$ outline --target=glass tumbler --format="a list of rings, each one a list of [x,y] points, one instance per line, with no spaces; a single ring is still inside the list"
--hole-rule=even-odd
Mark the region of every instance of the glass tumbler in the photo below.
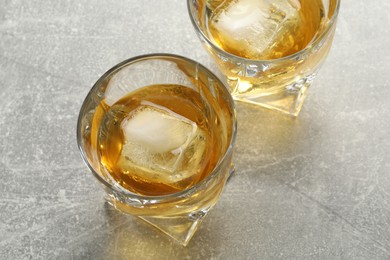
[[[266,0],[257,1],[245,0],[234,1],[206,0],[187,0],[189,15],[196,32],[202,43],[226,79],[227,84],[234,99],[276,110],[295,116],[299,114],[308,89],[329,52],[335,32],[336,22],[339,10],[340,0],[278,0],[274,1]],[[295,7],[310,16],[294,21],[298,15],[291,12]],[[300,50],[295,43],[306,37],[310,31],[312,35]],[[291,48],[290,52],[282,54],[285,49]],[[292,31],[283,31],[290,26]],[[291,26],[295,21],[298,25],[297,27]],[[314,22],[317,27],[313,30]],[[314,6],[319,8],[311,10]],[[252,35],[253,30],[257,32]],[[220,34],[215,34],[216,30]]]
[[[146,221],[183,245],[187,244],[205,216],[218,200],[232,169],[232,151],[236,133],[236,119],[234,102],[229,92],[218,78],[202,65],[187,58],[168,54],[152,54],[128,59],[110,69],[96,82],[85,99],[79,115],[77,129],[77,141],[83,159],[95,177],[102,185],[107,195],[107,201],[117,209]],[[140,155],[145,156],[149,162],[119,176],[114,174],[104,157],[104,146],[111,146],[110,142],[102,144],[99,140],[109,133],[104,129],[110,121],[106,118],[112,117],[112,110],[119,104],[126,109],[122,99],[132,93],[141,93],[140,91],[148,88],[152,90],[143,94],[141,102],[130,100],[128,106],[135,104],[146,107],[143,112],[133,115],[130,131],[136,135],[147,133],[153,130],[151,143],[147,143],[151,148],[146,148],[138,143],[119,144],[119,153],[125,153],[129,150],[133,153],[141,150]],[[161,145],[174,145],[183,136],[191,136],[186,134],[180,136],[180,130],[190,126],[192,133],[198,131],[195,125],[182,117],[191,118],[192,115],[202,115],[203,121],[196,122],[210,133],[195,135],[200,144],[189,146],[187,141],[180,147],[167,152],[159,150]],[[176,188],[172,191],[157,191],[162,178]],[[177,110],[180,103],[171,98],[176,94],[184,105],[183,115],[179,115],[175,112],[168,114],[164,112]],[[168,131],[154,129],[157,120],[165,120]],[[196,164],[207,155],[212,164],[202,161],[207,167],[196,168]],[[189,185],[181,184],[196,175],[197,181]],[[144,158],[136,158],[132,163],[136,164],[145,162]],[[138,192],[141,185],[150,193]],[[155,113],[163,113],[162,118],[157,118]],[[138,182],[140,178],[146,178],[145,183]],[[119,162],[123,156],[116,157],[115,161]],[[141,121],[142,129],[135,126]],[[150,115],[155,119],[147,121]],[[172,125],[179,126],[172,130]],[[166,139],[161,144],[161,137]],[[213,142],[211,146],[207,146],[209,142]],[[158,101],[159,105],[151,104]],[[177,90],[174,86],[181,86]],[[187,92],[191,95],[182,95]],[[173,130],[179,131],[177,135]],[[149,187],[150,182],[154,185]],[[141,120],[145,121],[143,126]],[[165,93],[169,94],[161,97]]]

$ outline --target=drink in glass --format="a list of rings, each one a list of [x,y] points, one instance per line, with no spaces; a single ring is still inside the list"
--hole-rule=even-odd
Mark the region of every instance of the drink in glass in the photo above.
[[[188,7],[190,16],[197,33],[202,42],[226,78],[230,91],[235,99],[246,102],[278,110],[291,115],[297,116],[301,108],[308,89],[316,75],[317,71],[327,56],[333,39],[340,0],[188,0]]]
[[[153,225],[183,244],[187,244],[202,219],[218,200],[230,171],[236,127],[234,104],[229,93],[218,79],[209,71],[200,64],[179,56],[163,54],[156,54],[133,58],[117,65],[100,78],[86,98],[81,110],[78,125],[78,141],[84,160],[97,178],[104,185],[110,203],[123,212],[137,216]]]

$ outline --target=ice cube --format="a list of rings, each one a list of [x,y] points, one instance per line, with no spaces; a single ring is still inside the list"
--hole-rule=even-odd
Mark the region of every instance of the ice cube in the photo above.
[[[204,141],[203,131],[199,129],[195,123],[188,119],[164,107],[148,102],[142,102],[140,106],[135,110],[123,121],[121,125],[125,140],[122,150],[119,162],[124,173],[135,174],[144,179],[154,179],[160,181],[171,183],[185,179],[196,173],[196,169],[190,169],[198,164],[204,154],[205,144],[200,144],[194,149],[194,143],[199,139]],[[191,159],[192,163],[184,162]]]
[[[212,18],[212,23],[218,32],[219,36],[223,41],[225,46],[234,46],[241,53],[248,53],[247,57],[263,55],[270,49],[281,39],[289,22],[294,21],[300,18],[298,12],[301,7],[299,0],[240,0],[233,1],[222,11]]]
[[[130,118],[124,120],[122,127],[126,141],[132,140],[131,141],[145,147],[152,153],[163,153],[182,148],[193,136],[196,130],[197,126],[195,123],[171,111],[167,111],[167,109],[147,102],[150,105],[140,107],[137,111],[133,112]]]

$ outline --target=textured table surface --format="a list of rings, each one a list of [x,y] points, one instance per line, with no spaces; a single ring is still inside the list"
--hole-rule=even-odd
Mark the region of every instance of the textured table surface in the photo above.
[[[93,83],[108,69],[124,59],[141,54],[157,52],[175,53],[197,60],[214,70],[214,66],[196,36],[188,17],[185,0],[153,1],[34,1],[0,0],[0,259],[390,259],[390,84],[389,80],[390,56],[390,2],[386,0],[369,1],[343,0],[333,48],[310,92],[299,118],[295,119],[270,111],[242,104],[237,105],[239,125],[235,153],[236,173],[227,186],[219,202],[206,219],[187,247],[180,246],[136,219],[117,212],[104,203],[102,190],[82,161],[77,148],[75,134],[77,116],[83,100]]]

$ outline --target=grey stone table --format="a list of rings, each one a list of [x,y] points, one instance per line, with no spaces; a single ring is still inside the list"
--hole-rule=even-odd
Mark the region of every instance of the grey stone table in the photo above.
[[[334,46],[313,87],[299,117],[294,119],[268,110],[242,104],[237,105],[239,125],[235,153],[236,173],[226,187],[220,201],[204,222],[187,247],[180,246],[136,219],[117,212],[104,203],[102,190],[82,162],[76,143],[75,130],[79,108],[90,87],[105,71],[120,61],[136,55],[155,52],[169,52],[192,58],[215,70],[215,66],[202,48],[187,16],[185,1],[174,0],[166,1],[34,1],[0,0],[0,259],[390,259],[390,64],[390,2],[386,0],[367,1],[343,0]]]

